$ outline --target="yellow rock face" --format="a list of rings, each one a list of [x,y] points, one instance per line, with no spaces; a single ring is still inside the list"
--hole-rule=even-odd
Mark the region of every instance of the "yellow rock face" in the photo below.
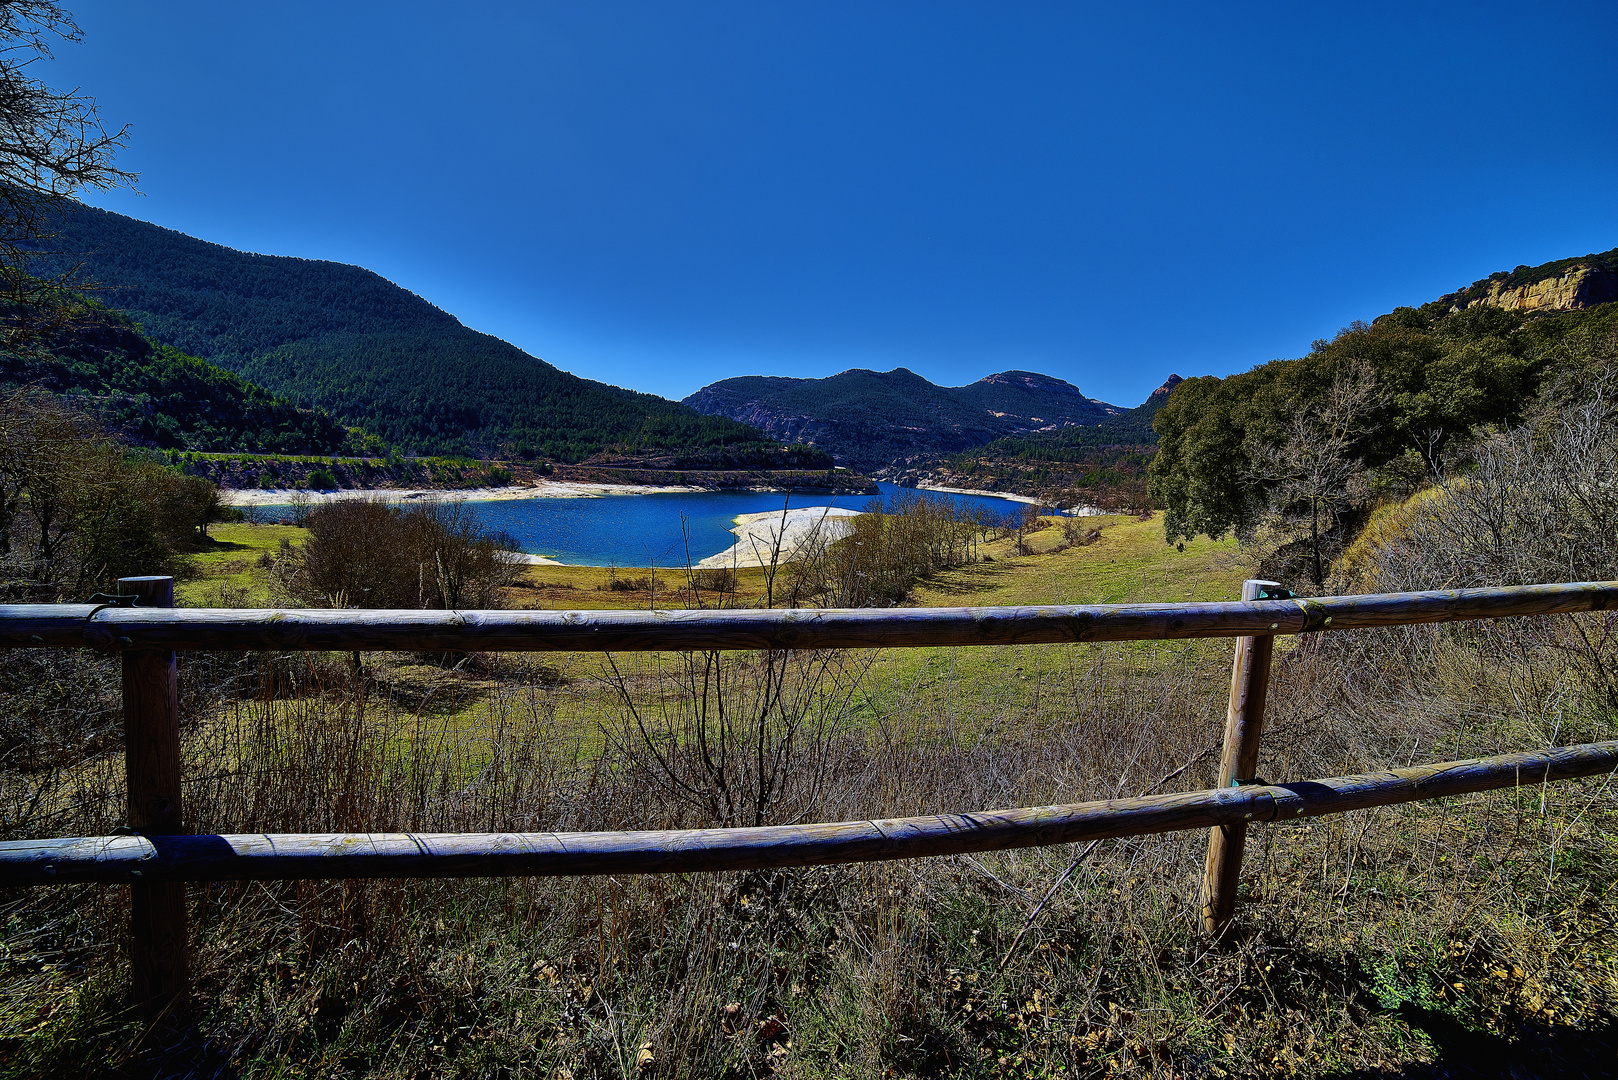
[[[1615,284],[1611,276],[1602,270],[1584,266],[1572,266],[1562,275],[1515,287],[1504,286],[1500,283],[1492,283],[1486,296],[1470,301],[1466,307],[1485,305],[1516,311],[1581,309],[1611,299]]]

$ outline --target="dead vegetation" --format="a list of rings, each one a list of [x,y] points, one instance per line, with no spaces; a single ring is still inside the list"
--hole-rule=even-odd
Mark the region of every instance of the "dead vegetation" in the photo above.
[[[1456,1032],[1576,1055],[1615,1014],[1612,799],[1605,783],[1584,782],[1258,829],[1250,850],[1240,939],[1232,949],[1210,949],[1192,907],[1205,837],[1194,833],[1058,849],[869,866],[679,878],[210,885],[193,888],[199,1005],[189,1036],[148,1032],[120,1012],[120,891],[80,886],[8,896],[6,1055],[17,1066],[97,1071],[108,1057],[130,1074],[301,1071],[390,1075],[1053,1075],[1295,1075],[1442,1059]],[[199,831],[614,829],[863,817],[1082,800],[1211,782],[1228,658],[1216,644],[1009,650],[1004,671],[941,715],[905,686],[871,687],[856,655],[620,658],[619,709],[603,741],[572,718],[585,687],[510,670],[486,686],[484,721],[357,693],[349,671],[336,661],[295,698],[219,700],[220,720],[189,733],[187,795]],[[1549,638],[1427,629],[1313,639],[1278,658],[1264,775],[1310,777],[1605,734],[1604,721],[1576,698],[1577,671],[1542,663],[1567,618],[1542,620]],[[76,800],[42,825],[45,832],[103,833],[119,823],[121,762],[103,754],[74,770]],[[730,729],[702,728],[720,694],[735,707]]]
[[[17,1075],[969,1076],[1599,1075],[1610,1063],[1618,1009],[1618,815],[1610,782],[1598,779],[1254,828],[1235,941],[1217,949],[1199,931],[1195,901],[1206,837],[1197,833],[895,864],[679,877],[207,885],[192,888],[197,1001],[186,1026],[147,1028],[122,1011],[124,895],[117,888],[75,887],[5,893],[0,1065]],[[930,664],[867,670],[864,653],[624,656],[603,670],[479,656],[447,668],[375,656],[357,674],[344,659],[299,658],[299,675],[272,694],[250,661],[207,671],[191,659],[186,799],[198,831],[619,829],[846,819],[1076,801],[1211,784],[1229,676],[1228,642],[1008,648],[958,678],[967,651],[935,653]],[[1616,713],[1600,677],[1614,662],[1611,617],[1595,614],[1320,635],[1278,649],[1260,775],[1293,780],[1613,736]],[[64,754],[6,764],[7,835],[102,834],[121,823],[121,758],[63,737]],[[1445,565],[1417,556],[1431,524],[1391,531],[1388,551],[1360,553],[1395,588],[1397,568]],[[476,687],[476,711],[443,704]]]

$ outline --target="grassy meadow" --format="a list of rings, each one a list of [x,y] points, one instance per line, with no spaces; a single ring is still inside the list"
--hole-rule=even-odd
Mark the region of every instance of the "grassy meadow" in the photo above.
[[[1200,934],[1195,904],[1205,833],[876,865],[666,877],[218,884],[191,888],[195,1002],[183,1022],[148,1025],[123,1010],[125,890],[91,885],[1,893],[0,1072],[10,1075],[673,1077],[1451,1076],[1599,1074],[1611,1065],[1618,1006],[1618,848],[1611,786],[1598,779],[1254,828],[1236,935],[1219,947]],[[184,658],[187,817],[199,831],[615,829],[859,818],[1076,801],[1209,786],[1215,773],[1229,674],[1229,641],[762,655],[367,657]],[[1320,636],[1277,651],[1261,775],[1297,779],[1610,736],[1613,726],[1561,649],[1577,620],[1530,620],[1536,630],[1428,627]],[[1164,545],[1157,520],[1095,518],[1096,538],[1062,550],[1058,527],[983,545],[988,560],[932,574],[912,590],[916,605],[973,605],[1234,599],[1252,567],[1233,542]],[[120,823],[122,756],[66,741],[58,760],[2,776],[8,835],[101,834]],[[293,527],[222,525],[178,596],[187,605],[270,603],[278,555],[303,539]],[[532,566],[506,595],[509,606],[539,608],[686,606],[685,575],[660,569],[656,595],[641,570]],[[763,571],[741,570],[725,604],[761,604]],[[724,704],[732,726],[700,736],[694,720]],[[764,746],[770,766],[739,750]]]

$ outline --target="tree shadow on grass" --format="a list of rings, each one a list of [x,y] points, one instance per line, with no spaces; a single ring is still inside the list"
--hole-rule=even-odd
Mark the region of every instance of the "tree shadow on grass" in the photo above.
[[[1435,1061],[1393,1070],[1365,1070],[1332,1074],[1331,1080],[1532,1080],[1618,1076],[1618,1021],[1586,1030],[1535,1024],[1521,1026],[1512,1038],[1471,1030],[1441,1012],[1405,1002],[1392,1014],[1432,1042]]]
[[[256,552],[265,549],[240,542],[219,539],[210,535],[198,539],[195,550],[199,553]]]
[[[966,596],[989,591],[999,586],[1001,580],[1009,575],[1013,568],[1011,564],[1003,561],[995,561],[954,568],[934,576],[925,577],[921,580],[929,592],[944,596]]]

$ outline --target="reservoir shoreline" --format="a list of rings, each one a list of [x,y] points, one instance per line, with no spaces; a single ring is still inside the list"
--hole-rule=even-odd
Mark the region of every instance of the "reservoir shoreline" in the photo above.
[[[863,494],[818,492],[812,490],[722,489],[688,486],[615,484],[554,480],[480,488],[352,488],[329,491],[234,489],[221,492],[222,500],[251,513],[292,520],[303,510],[341,501],[372,498],[406,506],[434,500],[463,500],[475,508],[484,526],[510,537],[509,547],[535,566],[552,564],[638,567],[685,565],[708,567],[760,565],[773,552],[790,559],[843,534],[850,517],[863,511],[873,496]],[[1026,502],[996,494],[981,496],[934,491],[936,497],[989,507],[998,519]],[[886,500],[902,493],[894,484],[878,483],[878,492]]]
[[[541,498],[591,498],[622,495],[689,493],[711,490],[703,487],[672,485],[662,486],[554,481],[537,481],[533,483],[481,488],[348,488],[325,490],[283,489],[220,489],[220,503],[232,506],[254,506],[285,505],[306,497],[312,505],[344,500],[369,498],[397,502],[418,501],[433,498],[459,498],[471,501],[504,501]],[[771,492],[774,488],[745,489]]]

